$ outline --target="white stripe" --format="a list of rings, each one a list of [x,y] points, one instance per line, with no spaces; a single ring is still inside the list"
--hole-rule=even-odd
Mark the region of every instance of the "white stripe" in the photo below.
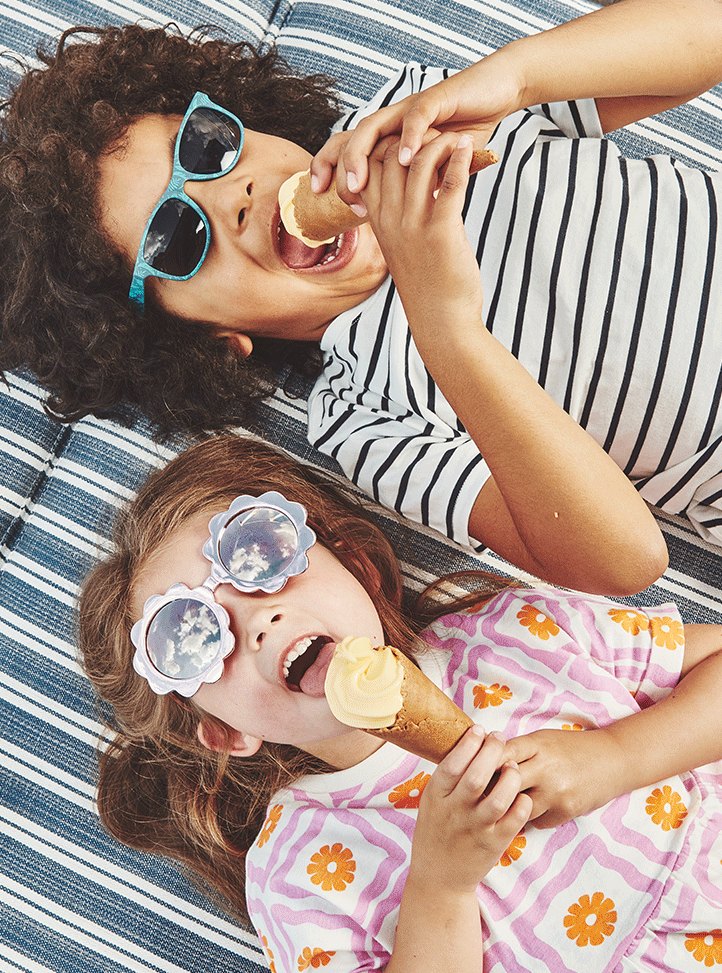
[[[0,737],[0,746],[5,755],[4,768],[8,773],[13,773],[81,809],[93,814],[94,790],[92,786],[48,763],[34,754],[29,754]],[[32,766],[27,763],[32,760]]]
[[[33,904],[26,901],[27,890],[7,876],[0,875],[0,887],[6,888],[5,903],[32,921],[73,942],[74,952],[79,946],[98,954],[104,961],[111,960],[130,973],[149,973],[160,970],[170,973],[187,973],[187,969],[171,964],[129,940],[117,935],[84,917],[78,915],[33,890]]]
[[[4,958],[0,956],[0,973],[18,973],[18,969],[23,973],[54,973],[50,968],[39,964],[29,957],[23,956],[9,946],[7,942],[3,944]]]
[[[29,649],[41,657],[45,658],[69,670],[75,674],[79,673],[80,669],[74,656],[74,647],[66,641],[61,639],[46,629],[42,629],[28,618],[21,616],[10,610],[8,606],[3,606],[3,611],[0,617],[0,635]],[[53,623],[49,617],[48,622]]]
[[[470,38],[461,38],[458,32],[427,20],[408,11],[402,12],[390,5],[380,2],[368,5],[374,23],[392,28],[395,32],[404,34],[427,43],[434,43],[447,51],[457,53],[467,60],[476,61],[484,53],[489,53],[492,49],[481,43],[476,43]],[[363,5],[349,0],[334,0],[333,9],[350,13],[355,17],[359,15],[359,9]],[[312,8],[316,6],[328,8],[327,0],[306,0],[305,7]],[[330,40],[319,33],[320,46],[325,47]],[[348,42],[338,39],[339,47]],[[394,61],[397,67],[401,65],[397,57]]]
[[[7,703],[32,717],[52,726],[54,730],[59,729],[85,745],[94,748],[103,729],[101,724],[85,715],[65,706],[54,699],[41,694],[31,687],[14,679],[10,674],[4,673],[0,685],[0,698],[4,699]]]
[[[74,608],[75,602],[80,585],[68,581],[39,563],[14,550],[12,559],[7,562],[4,569],[7,575],[16,577],[69,608]]]
[[[0,16],[3,20],[26,25],[37,31],[41,31],[47,34],[59,34],[72,25],[68,22],[55,17],[50,11],[44,10],[36,6],[32,6],[19,0],[15,0],[12,5],[0,3]]]
[[[215,916],[157,885],[76,844],[11,811],[0,808],[0,816],[6,821],[7,835],[37,854],[48,858],[116,896],[120,896],[136,904],[149,909],[161,918],[179,925],[192,934],[205,939],[239,956],[258,961],[258,954],[249,948],[250,936],[239,926],[228,920]],[[151,901],[145,902],[139,899],[138,893]]]
[[[683,155],[704,166],[710,166],[714,169],[722,168],[722,147],[705,142],[686,132],[681,132],[665,122],[663,114],[660,118],[652,117],[629,126],[630,130],[635,131],[641,136],[654,142],[659,146],[659,152],[663,149],[672,155]]]

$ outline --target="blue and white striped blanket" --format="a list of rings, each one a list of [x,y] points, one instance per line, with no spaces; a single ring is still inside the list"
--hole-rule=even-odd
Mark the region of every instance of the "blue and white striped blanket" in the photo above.
[[[42,409],[43,393],[28,374],[9,374],[0,397],[0,973],[120,973],[124,971],[255,971],[266,967],[256,936],[223,914],[170,863],[133,853],[104,835],[94,812],[95,747],[100,725],[92,694],[74,659],[73,611],[80,580],[106,542],[114,509],[130,496],[151,468],[164,462],[187,444],[183,436],[161,445],[154,443],[142,418],[128,428],[91,418],[66,427],[48,420]],[[217,0],[143,3],[135,0],[13,0],[0,6],[0,49],[9,53],[0,65],[0,85],[13,82],[16,57],[32,65],[37,45],[53,40],[66,26],[138,20],[192,26],[214,22],[232,38],[277,45],[289,61],[304,71],[322,71],[336,77],[349,108],[364,102],[403,62],[409,59],[460,67],[517,36],[542,29],[591,9],[584,0],[425,0]],[[722,557],[700,540],[685,520],[664,516],[662,520],[673,564],[658,584],[633,600],[646,605],[675,599],[686,621],[722,621]],[[689,106],[639,124],[616,137],[629,155],[669,151],[697,165],[717,167],[722,163],[722,95],[715,90]],[[505,568],[494,555],[470,556],[432,533],[379,510],[379,516],[400,552],[409,590],[418,590],[436,574],[471,566]],[[304,387],[294,399],[278,393],[264,408],[264,437],[307,461],[331,470],[330,462],[306,445]]]

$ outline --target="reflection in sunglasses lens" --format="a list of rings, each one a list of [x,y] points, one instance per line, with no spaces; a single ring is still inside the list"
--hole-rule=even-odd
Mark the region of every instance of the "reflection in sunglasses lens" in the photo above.
[[[143,255],[147,263],[156,270],[181,278],[191,273],[200,261],[204,251],[207,235],[205,223],[194,209],[182,200],[171,198],[163,203],[153,218],[146,238]]]
[[[220,173],[231,167],[241,142],[241,133],[235,122],[227,116],[210,108],[199,108],[194,110],[186,123],[179,145],[179,160],[185,171],[200,175]]]
[[[217,656],[221,637],[220,624],[212,611],[205,603],[192,599],[179,599],[159,609],[149,627],[146,638],[147,653],[155,667],[162,673],[171,678],[180,679],[192,678],[204,671]]]
[[[239,581],[256,584],[261,584],[282,574],[294,558],[298,549],[298,534],[292,521],[281,511],[258,507],[240,513],[230,521],[219,538],[218,551],[221,562],[228,572]]]

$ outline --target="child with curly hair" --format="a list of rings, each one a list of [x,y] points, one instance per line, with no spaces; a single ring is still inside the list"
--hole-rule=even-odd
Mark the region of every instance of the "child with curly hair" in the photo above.
[[[175,857],[220,892],[238,916],[249,916],[277,973],[316,968],[341,973],[375,969],[432,971],[509,969],[551,973],[569,969],[693,971],[719,950],[722,897],[722,777],[719,728],[722,693],[722,627],[682,624],[673,605],[641,610],[598,597],[506,586],[445,601],[427,598],[423,611],[403,607],[398,563],[385,537],[348,490],[255,440],[219,435],[196,445],[151,476],[117,523],[112,552],[84,582],[78,616],[82,662],[95,688],[114,713],[112,742],[101,750],[98,810],[114,837],[136,848]],[[477,722],[438,766],[336,721],[325,697],[325,674],[339,640],[363,633],[376,645],[395,644]]]
[[[320,347],[326,365],[309,400],[309,438],[378,500],[468,546],[488,545],[511,562],[552,582],[616,594],[640,590],[664,570],[665,552],[645,507],[625,491],[594,441],[635,481],[644,499],[689,516],[714,537],[722,436],[719,383],[722,337],[707,321],[717,304],[716,240],[718,176],[678,166],[671,160],[624,161],[602,133],[691,97],[720,80],[718,2],[626,0],[549,31],[511,43],[458,75],[408,68],[377,96],[351,138],[339,133],[323,147],[325,131],[339,109],[329,105],[325,81],[278,78],[278,64],[223,45],[132,28],[101,32],[98,44],[64,44],[43,70],[29,73],[9,103],[1,157],[4,306],[1,365],[30,364],[56,392],[50,406],[66,417],[111,410],[124,399],[140,404],[162,427],[178,421],[194,428],[222,425],[272,387],[267,363],[288,353],[308,363]],[[319,191],[337,164],[342,194],[372,221],[322,247],[305,248],[280,226],[276,191],[287,176],[311,162]],[[188,169],[170,148],[191,142],[206,109],[222,123],[221,152],[206,171]],[[462,171],[471,150],[461,131],[498,149],[501,162],[468,182]],[[381,138],[401,138],[404,156],[393,150],[382,159]],[[685,36],[685,48],[669,63],[669,36]],[[449,158],[454,162],[437,196],[435,172]],[[189,108],[200,91],[211,100],[211,108]],[[358,177],[351,194],[346,172]]]

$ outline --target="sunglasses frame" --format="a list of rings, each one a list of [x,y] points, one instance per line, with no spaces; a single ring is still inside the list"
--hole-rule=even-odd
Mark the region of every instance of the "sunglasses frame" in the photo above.
[[[175,143],[172,174],[168,185],[153,210],[146,224],[136,258],[128,297],[139,309],[143,315],[145,307],[145,280],[152,276],[164,279],[182,281],[188,280],[196,274],[203,264],[210,244],[211,230],[208,218],[201,208],[185,192],[183,187],[186,181],[208,181],[225,175],[233,169],[241,156],[244,140],[244,126],[240,119],[232,112],[218,105],[202,92],[196,92],[191,101],[181,123]],[[198,215],[204,224],[206,232],[206,239],[203,253],[193,270],[185,276],[178,276],[155,269],[145,260],[144,250],[152,222],[162,205],[169,199],[176,199],[189,205]],[[189,172],[180,164],[180,153],[183,131],[190,117],[197,108],[210,108],[228,117],[239,127],[239,145],[231,165],[217,173],[198,174]]]
[[[230,628],[230,618],[225,608],[216,601],[214,592],[219,585],[227,583],[245,593],[257,591],[272,593],[281,589],[290,577],[303,573],[308,567],[307,551],[316,543],[316,534],[306,523],[306,510],[302,505],[288,500],[274,490],[257,497],[246,495],[237,497],[226,511],[213,516],[209,523],[209,537],[203,545],[202,554],[211,562],[211,573],[201,586],[192,589],[180,582],[173,585],[162,595],[152,595],[145,601],[142,617],[132,625],[130,636],[135,649],[132,668],[147,681],[156,696],[175,692],[187,698],[193,695],[203,683],[215,683],[223,673],[223,661],[234,648],[235,640]],[[241,511],[260,508],[280,512],[294,525],[298,539],[295,555],[283,570],[260,584],[241,580],[230,574],[220,559],[219,545],[225,531]],[[150,657],[147,645],[147,632],[160,609],[177,601],[189,599],[201,603],[213,613],[219,625],[220,640],[217,652],[205,668],[189,677],[175,678],[164,673],[155,666]]]

